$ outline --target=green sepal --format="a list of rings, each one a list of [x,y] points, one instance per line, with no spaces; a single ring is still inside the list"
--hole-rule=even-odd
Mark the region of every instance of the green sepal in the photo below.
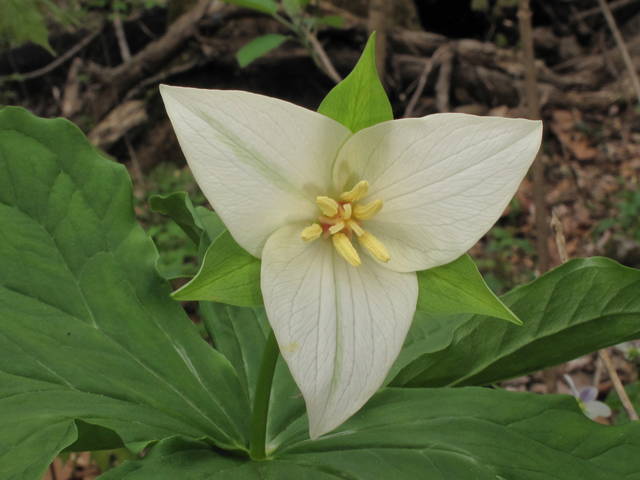
[[[227,230],[220,235],[211,245],[206,252],[202,266],[197,275],[187,284],[172,294],[175,299],[183,301],[215,301],[236,306],[248,307],[259,306],[263,304],[262,295],[260,287],[260,275],[261,261],[241,248]]]
[[[390,102],[378,76],[375,57],[375,31],[369,39],[363,53],[354,69],[344,80],[331,90],[318,109],[318,112],[337,121],[348,128],[354,133],[382,122],[393,120],[393,113]]]
[[[472,259],[465,254],[449,264],[423,271],[417,272],[419,285],[419,294],[417,306],[417,310],[435,314],[452,314],[469,313],[486,315],[506,320],[518,325],[522,325],[522,321],[507,307],[500,300],[486,284]]]

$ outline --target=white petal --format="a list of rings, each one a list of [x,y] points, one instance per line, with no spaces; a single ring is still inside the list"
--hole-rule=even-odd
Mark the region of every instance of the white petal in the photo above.
[[[604,403],[596,400],[595,400],[584,405],[584,411],[587,416],[592,419],[597,417],[601,417],[605,418],[610,417],[612,413],[610,407]]]
[[[362,202],[380,198],[385,206],[373,219],[365,221],[364,228],[371,231],[387,248],[391,257],[387,267],[397,271],[419,271],[451,262],[473,246],[498,219],[513,196],[541,146],[542,122],[455,114],[437,114],[418,119],[408,119],[382,123],[360,131],[348,140],[340,152],[334,170],[335,189],[346,190],[360,180],[367,180],[371,185],[368,196]]]
[[[592,402],[597,398],[598,394],[598,389],[594,387],[587,387],[582,389],[579,395],[579,400],[584,404],[588,404],[586,403]]]
[[[162,85],[161,92],[168,113],[187,161],[200,187],[237,242],[253,255],[260,257],[263,246],[269,235],[285,224],[301,220],[313,220],[318,214],[315,198],[331,191],[331,168],[340,147],[351,134],[347,128],[329,118],[287,102],[245,92],[185,88]]]
[[[268,239],[263,254],[261,281],[266,311],[271,325],[275,332],[283,356],[306,401],[311,438],[315,438],[336,428],[363,406],[381,385],[400,351],[414,314],[418,293],[417,277],[415,273],[398,273],[381,267],[361,252],[362,266],[352,267],[334,250],[331,240],[320,239],[309,244],[302,243],[300,233],[305,224],[283,227]]]

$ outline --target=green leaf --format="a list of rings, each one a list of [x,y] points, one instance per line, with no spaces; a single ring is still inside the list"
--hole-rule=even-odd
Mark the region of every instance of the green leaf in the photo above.
[[[51,47],[48,41],[48,32],[44,15],[40,10],[39,5],[33,0],[2,0],[0,3],[0,35],[15,41],[17,44],[21,44],[25,41],[30,41],[43,47],[50,53],[55,56],[55,52]]]
[[[248,398],[253,405],[254,392],[262,357],[266,342],[266,333],[270,328],[263,308],[243,308],[211,302],[200,302],[200,310],[205,326],[215,348],[227,358],[235,369]]]
[[[300,11],[301,5],[302,7],[300,0],[282,0],[282,4],[285,11],[288,16],[294,21],[298,15]]]
[[[509,321],[517,325],[523,324],[516,315],[498,299],[485,282],[472,259],[466,253],[456,260],[446,265],[418,272],[419,294],[417,309],[423,311],[436,314],[452,314],[467,313],[487,315]]]
[[[277,12],[278,8],[278,4],[272,0],[223,0],[227,3],[234,4],[243,7],[259,11],[265,13],[269,15],[273,15]]]
[[[387,96],[378,76],[375,57],[375,32],[370,37],[362,55],[353,71],[339,84],[331,90],[318,109],[318,112],[335,120],[347,127],[354,133],[360,130],[385,121],[393,120],[393,112]]]
[[[640,468],[640,424],[610,427],[588,420],[571,396],[548,396],[475,388],[458,389],[385,389],[374,396],[362,409],[335,432],[310,442],[302,421],[290,427],[280,439],[281,443],[269,461],[256,462],[218,454],[204,444],[173,439],[162,442],[143,459],[124,463],[103,476],[103,480],[140,480],[150,478],[157,480],[235,479],[322,480],[333,478],[378,480],[398,479],[550,480],[625,480],[635,479]]]
[[[628,423],[630,421],[618,394],[614,389],[608,396],[605,403],[614,411],[614,415],[615,423],[618,424]],[[640,382],[637,381],[624,386],[625,390],[636,412],[640,412]]]
[[[278,47],[288,39],[288,37],[280,34],[268,34],[254,39],[251,42],[240,49],[237,54],[237,58],[240,66],[244,68],[258,58],[264,55]]]
[[[200,239],[203,232],[203,225],[191,201],[188,196],[187,192],[176,192],[166,196],[154,195],[149,198],[149,204],[151,211],[161,213],[170,216],[182,229],[196,245],[199,245]]]
[[[608,258],[575,259],[531,282],[504,295],[500,298],[523,322],[523,326],[497,322],[490,317],[478,315],[463,315],[455,321],[462,323],[455,331],[451,344],[443,350],[421,355],[401,370],[390,384],[394,386],[420,387],[485,385],[520,376],[566,362],[599,349],[640,337],[640,271],[622,266]]]
[[[195,210],[203,226],[207,236],[206,249],[212,241],[220,236],[226,229],[226,227],[220,218],[218,214],[204,207],[198,206]]]
[[[39,480],[56,454],[75,443],[80,450],[90,446],[84,439],[99,433],[100,447],[116,448],[122,443],[136,452],[150,443],[178,434],[192,439],[202,438],[223,448],[246,450],[249,432],[250,407],[234,370],[225,357],[204,342],[178,302],[170,298],[171,287],[156,273],[156,248],[135,219],[132,203],[132,187],[126,168],[99,156],[77,127],[65,120],[40,120],[22,109],[8,107],[0,111],[0,283],[0,473],[2,480]],[[84,435],[89,425],[94,434]]]
[[[201,268],[197,275],[187,284],[172,294],[176,300],[214,301],[232,305],[249,307],[263,305],[262,294],[260,287],[260,273],[261,263],[259,259],[251,255],[239,246],[228,231],[224,231],[211,245],[207,251]]]
[[[446,348],[451,342],[453,338],[453,333],[459,325],[460,325],[469,318],[462,315],[440,315],[423,312],[418,310],[415,313],[411,326],[399,355],[388,374],[384,384],[385,385],[392,381],[398,372],[417,358],[426,353],[432,353]]]
[[[336,28],[341,28],[344,23],[344,17],[340,15],[328,15],[317,20],[317,24],[330,26]]]

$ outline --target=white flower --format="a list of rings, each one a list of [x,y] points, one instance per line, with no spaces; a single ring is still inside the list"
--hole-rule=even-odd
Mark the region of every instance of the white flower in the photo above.
[[[570,376],[565,374],[564,377],[574,396],[577,400],[580,407],[585,414],[587,416],[591,419],[598,417],[608,418],[612,413],[610,407],[604,403],[597,400],[598,392],[597,388],[593,387],[587,387],[578,392],[574,383]]]
[[[534,159],[541,142],[542,122],[445,114],[385,122],[353,134],[348,128],[325,116],[279,100],[244,92],[207,90],[162,86],[161,93],[181,146],[198,183],[236,241],[251,254],[262,259],[261,282],[266,311],[284,357],[306,401],[312,439],[334,429],[356,412],[379,388],[401,348],[415,312],[418,293],[417,272],[454,261],[476,243],[502,214]]]

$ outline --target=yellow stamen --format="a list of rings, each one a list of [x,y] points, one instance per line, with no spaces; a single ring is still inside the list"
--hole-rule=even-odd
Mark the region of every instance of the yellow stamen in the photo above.
[[[329,231],[331,234],[335,234],[341,231],[345,226],[345,224],[342,220],[331,227],[330,226]]]
[[[375,200],[365,205],[354,205],[353,212],[354,216],[360,220],[366,220],[371,218],[379,212],[383,206],[383,202],[380,200]]]
[[[305,243],[309,243],[317,239],[322,235],[323,231],[322,227],[318,224],[315,223],[310,226],[304,229],[301,234],[302,239]]]
[[[369,251],[374,258],[386,264],[390,259],[389,253],[384,245],[374,236],[370,232],[365,231],[363,235],[358,238],[361,245]]]
[[[338,233],[333,236],[333,244],[337,251],[347,262],[356,267],[361,265],[361,261],[359,256],[357,252],[347,237],[347,236],[342,233]]]
[[[345,201],[352,202],[359,200],[363,198],[367,195],[370,186],[368,182],[363,180],[354,186],[352,190],[345,192],[341,194],[341,198]]]
[[[357,222],[352,219],[349,219],[346,223],[353,231],[358,237],[362,236],[365,232],[362,228]]]
[[[318,196],[316,199],[316,203],[323,213],[325,215],[329,217],[333,217],[338,213],[338,209],[339,205],[336,201],[328,197],[324,196]]]
[[[352,205],[349,203],[343,205],[344,212],[343,217],[344,220],[347,220],[351,218],[352,212]]]

